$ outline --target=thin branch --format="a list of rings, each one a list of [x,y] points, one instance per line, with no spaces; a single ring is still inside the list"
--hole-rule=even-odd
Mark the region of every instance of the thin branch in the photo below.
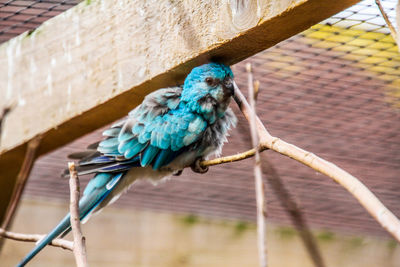
[[[12,232],[7,231],[1,228],[0,229],[0,236],[10,239],[18,241],[29,242],[37,242],[39,241],[47,235],[31,234],[24,234]],[[58,247],[72,251],[73,251],[73,242],[62,239],[54,239],[49,245],[56,247]]]
[[[289,216],[293,224],[297,230],[310,257],[313,262],[315,267],[324,267],[326,266],[319,248],[317,243],[308,225],[305,217],[290,192],[285,186],[281,178],[271,162],[270,163],[265,155],[262,159],[262,168],[265,175],[268,183],[270,187],[274,192],[276,194],[281,205],[285,210]]]
[[[247,151],[233,155],[219,158],[209,160],[205,160],[201,162],[200,161],[200,166],[203,167],[217,165],[225,163],[229,163],[246,159],[254,156],[256,151],[256,149],[252,149]],[[268,148],[265,147],[260,145],[258,150],[261,152]]]
[[[313,154],[286,142],[269,134],[262,123],[257,116],[257,128],[260,138],[260,144],[258,148],[259,152],[270,149],[294,159],[328,176],[341,185],[352,194],[377,222],[400,243],[400,221],[391,211],[387,209],[375,195],[363,184],[355,177],[333,164]],[[209,166],[233,162],[249,158],[255,155],[255,148],[245,152],[230,156],[200,162],[200,166]],[[245,98],[236,85],[234,99],[245,117],[249,120],[249,106]]]
[[[259,87],[260,83],[257,79],[253,84],[254,92],[254,98],[256,102],[258,97],[259,91]]]
[[[390,31],[393,38],[396,42],[398,42],[396,29],[394,27],[390,21],[390,20],[387,15],[380,1],[381,0],[375,0],[375,2],[379,9]]]
[[[79,185],[79,181],[74,162],[69,162],[68,167],[69,167],[70,177],[69,183],[70,189],[70,219],[74,242],[73,250],[77,266],[80,267],[88,266],[87,261],[85,242],[85,238],[83,237],[80,225],[79,206],[79,200],[80,194]]]
[[[275,194],[282,207],[283,207],[297,230],[302,241],[315,267],[326,267],[321,253],[317,243],[309,227],[301,209],[297,204],[295,199],[291,194],[289,189],[285,187],[284,183],[278,172],[273,165],[268,159],[268,156],[265,152],[261,157],[264,182],[266,181],[269,187]],[[237,126],[237,132],[242,137],[245,144],[251,147],[251,140],[248,140],[249,133],[248,124],[239,122]],[[268,206],[268,200],[267,202],[267,208]]]
[[[265,200],[264,183],[263,185],[260,155],[258,149],[255,149],[254,171],[255,183],[256,198],[257,208],[257,233],[258,245],[259,265],[262,267],[267,267],[267,260],[266,237],[266,219],[267,215],[266,211]],[[256,125],[256,92],[254,89],[253,76],[251,70],[251,64],[249,63],[245,66],[248,74],[248,87],[249,99],[251,107],[251,114],[249,122],[250,126],[251,135],[252,143],[253,147],[257,148],[259,144],[259,139],[257,130]],[[257,86],[257,93],[258,91],[258,84]]]
[[[396,10],[396,24],[398,31],[400,28],[400,0],[397,1]],[[399,53],[400,51],[400,34],[397,34],[397,39],[395,39],[398,47]]]
[[[328,176],[341,185],[352,194],[369,213],[373,217],[380,223],[382,227],[386,230],[400,243],[400,221],[390,210],[386,208],[378,198],[362,183],[355,177],[337,166],[319,157],[314,154],[297,147],[269,134],[258,117],[256,117],[257,129],[260,139],[260,143],[270,149],[294,159],[311,168],[319,172]],[[250,120],[251,109],[245,98],[235,83],[235,90],[234,99],[247,120]]]
[[[11,223],[24,188],[28,177],[31,171],[35,158],[36,152],[40,144],[42,137],[39,135],[33,139],[28,143],[26,152],[25,157],[20,170],[18,174],[12,195],[11,200],[5,215],[5,218],[2,224],[2,229],[8,230]]]

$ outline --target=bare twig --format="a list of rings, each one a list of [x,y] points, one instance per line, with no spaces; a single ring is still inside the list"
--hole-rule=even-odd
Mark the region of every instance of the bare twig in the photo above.
[[[47,235],[31,234],[24,234],[6,231],[6,230],[0,228],[0,236],[10,239],[18,241],[29,242],[37,242],[39,241]],[[58,247],[72,251],[73,251],[73,242],[62,239],[54,239],[49,245],[56,247]]]
[[[267,180],[270,187],[274,192],[277,196],[280,203],[283,207],[289,216],[293,224],[297,230],[310,257],[313,262],[315,267],[324,267],[326,266],[319,248],[317,243],[313,236],[313,235],[301,210],[287,188],[285,186],[281,178],[278,173],[273,166],[268,160],[265,155],[262,159],[262,168]]]
[[[399,30],[400,28],[400,0],[397,1],[396,10],[396,22],[397,30]],[[397,37],[396,42],[398,47],[399,53],[400,51],[400,34],[397,34]]]
[[[199,163],[203,167],[217,165],[225,163],[229,163],[246,159],[247,158],[253,157],[255,155],[256,149],[252,149],[247,151],[233,155],[219,158],[209,160],[205,160]],[[261,152],[268,148],[261,146],[261,143],[258,150]]]
[[[70,219],[74,242],[73,250],[77,266],[80,267],[88,266],[87,261],[85,242],[85,238],[83,237],[80,225],[79,206],[79,200],[80,194],[79,185],[79,181],[74,162],[69,162],[68,167],[69,167],[70,177],[69,183],[70,187]]]
[[[256,116],[257,129],[260,139],[261,146],[263,146],[294,159],[319,172],[328,176],[341,185],[353,195],[360,203],[381,225],[387,231],[400,243],[400,222],[398,218],[380,202],[380,201],[370,190],[355,177],[345,171],[337,166],[319,157],[312,153],[308,152],[271,135],[265,128],[261,121]],[[251,109],[245,98],[235,83],[235,90],[234,99],[247,120],[250,120]]]
[[[260,83],[257,79],[253,84],[254,88],[253,86],[254,90],[254,98],[256,102],[258,97],[259,91],[259,87]]]
[[[22,164],[19,172],[16,179],[16,183],[13,189],[12,195],[10,199],[10,203],[8,205],[3,222],[1,226],[3,229],[8,230],[11,225],[24,189],[28,178],[34,163],[35,159],[36,152],[40,144],[41,140],[41,136],[39,135],[30,141],[27,146],[27,151],[26,149],[24,160]],[[4,244],[4,239],[0,239],[0,251]]]
[[[256,202],[257,204],[257,233],[258,245],[259,265],[262,267],[266,267],[267,265],[266,233],[266,215],[267,217],[265,202],[265,197],[264,186],[262,178],[261,162],[260,157],[259,149],[255,149],[254,173],[255,179]],[[256,105],[255,103],[256,93],[254,89],[253,76],[251,70],[251,64],[249,63],[245,66],[248,74],[248,79],[249,99],[251,107],[250,120],[249,120],[251,135],[252,143],[253,147],[257,148],[259,144],[259,140],[258,133],[256,127]]]
[[[4,220],[2,224],[2,229],[8,230],[11,223],[17,207],[17,205],[20,199],[28,177],[31,171],[35,158],[36,152],[40,144],[42,138],[41,136],[37,136],[28,143],[26,152],[25,157],[20,170],[17,177],[15,186],[14,187],[10,203],[7,209]]]
[[[291,194],[289,188],[286,188],[284,182],[272,163],[268,159],[268,155],[264,153],[261,158],[264,183],[267,181],[270,189],[274,192],[281,205],[285,210],[297,230],[302,241],[315,267],[326,267],[321,253],[317,243],[308,225],[307,220],[304,216],[303,212],[296,202],[295,198]],[[248,140],[249,132],[248,122],[243,124],[239,122],[237,126],[237,132],[242,137],[244,142],[247,146],[251,146],[251,140]],[[267,205],[268,207],[268,200]]]
[[[260,143],[258,148],[259,152],[270,149],[294,159],[328,176],[341,185],[352,194],[377,222],[400,243],[400,221],[391,211],[387,209],[375,195],[363,184],[355,177],[335,165],[320,158],[314,154],[297,147],[271,135],[265,128],[261,121],[256,116],[257,128],[260,139]],[[245,152],[234,155],[201,162],[200,166],[209,166],[238,161],[251,157],[255,155],[255,148]],[[245,117],[249,120],[250,112],[250,108],[245,98],[235,84],[235,100]]]
[[[393,38],[397,43],[399,46],[398,42],[398,38],[397,33],[394,27],[390,21],[390,20],[387,15],[380,1],[381,0],[375,0],[375,2],[379,9],[390,31]]]

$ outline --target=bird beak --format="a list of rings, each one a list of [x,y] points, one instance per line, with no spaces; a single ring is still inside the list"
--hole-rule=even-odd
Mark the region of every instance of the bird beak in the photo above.
[[[234,86],[236,85],[234,81],[231,77],[227,77],[229,78],[225,79],[223,83],[225,88],[226,88],[230,96],[233,96],[234,92]]]
[[[235,91],[239,90],[239,88],[235,82],[234,80],[233,82],[233,91],[232,96],[236,95],[235,94]]]

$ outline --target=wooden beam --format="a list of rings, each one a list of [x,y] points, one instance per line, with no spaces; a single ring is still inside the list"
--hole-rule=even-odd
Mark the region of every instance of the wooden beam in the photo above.
[[[350,6],[359,0],[277,0],[185,1],[143,1],[87,0],[44,23],[33,32],[23,34],[5,43],[0,46],[0,107],[14,106],[3,122],[0,149],[0,221],[10,197],[18,170],[22,162],[27,142],[39,134],[44,135],[37,155],[46,153],[123,116],[140,102],[145,95],[156,89],[181,83],[188,72],[195,66],[214,59],[230,64],[238,62],[277,43]]]

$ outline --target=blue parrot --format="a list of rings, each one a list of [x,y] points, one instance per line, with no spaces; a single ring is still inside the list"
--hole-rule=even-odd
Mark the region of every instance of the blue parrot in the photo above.
[[[140,179],[149,179],[155,182],[163,178],[173,175],[179,175],[185,167],[192,166],[193,171],[202,172],[208,171],[197,163],[213,154],[219,154],[228,134],[228,130],[236,125],[236,117],[228,106],[234,93],[234,87],[233,74],[229,66],[218,63],[208,63],[193,69],[185,80],[183,86],[160,89],[146,96],[142,103],[130,112],[127,118],[117,123],[103,132],[104,140],[89,146],[87,151],[73,154],[72,158],[79,159],[77,166],[78,175],[94,174],[85,189],[79,204],[80,218],[83,223],[87,221],[90,216],[98,212],[107,205],[112,203],[136,181]],[[55,228],[44,238],[37,245],[17,266],[24,266],[38,253],[55,238],[66,235],[70,230],[70,216],[68,213]]]

